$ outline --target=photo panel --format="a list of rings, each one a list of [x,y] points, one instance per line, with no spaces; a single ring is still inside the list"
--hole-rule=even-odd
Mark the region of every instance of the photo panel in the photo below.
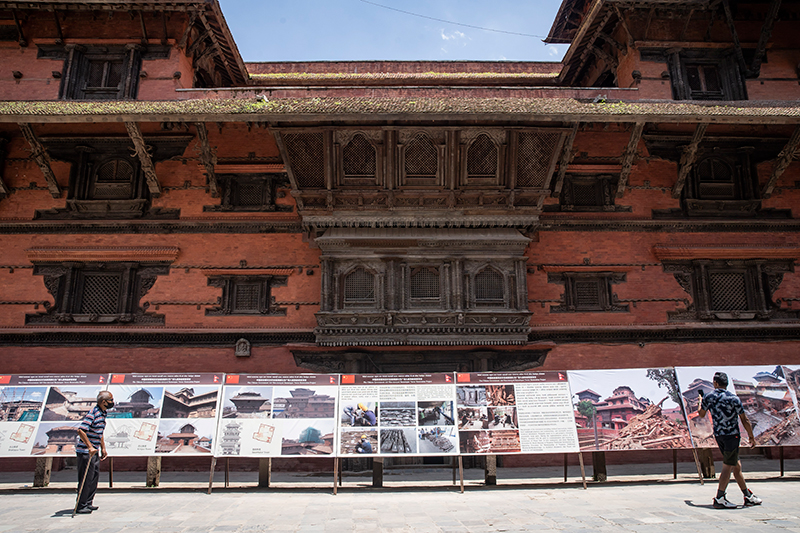
[[[340,455],[379,455],[378,436],[378,430],[373,428],[342,428],[339,433],[339,451]]]
[[[416,406],[414,401],[400,402],[387,401],[380,404],[380,425],[383,427],[391,427],[395,426],[402,427],[412,427],[416,426]]]
[[[193,419],[161,419],[158,424],[155,451],[155,455],[206,455],[211,456],[213,452],[213,446],[217,428],[216,419],[200,418]]]
[[[456,373],[457,393],[456,420],[458,424],[460,454],[564,453],[578,451],[578,440],[567,372],[502,372]]]
[[[682,449],[692,448],[692,440],[681,404],[677,377],[674,368],[632,369],[568,371],[581,450]]]
[[[309,418],[326,419],[335,417],[337,390],[337,386],[321,386],[303,385],[305,386],[275,387],[273,393],[272,417],[278,419]]]
[[[405,427],[393,428],[382,428],[380,431],[380,454],[412,454],[417,453],[418,449],[416,435],[416,429],[413,427]]]
[[[243,385],[239,386],[224,387],[223,392],[222,419],[263,419],[272,417],[272,407],[273,387],[269,386],[254,386]]]
[[[714,392],[713,377],[716,372],[724,372],[728,378],[728,391],[736,395],[741,401],[744,411],[753,427],[753,432],[757,446],[781,446],[800,445],[800,422],[796,415],[797,411],[790,384],[787,380],[785,367],[778,365],[753,366],[677,367],[676,369],[694,443],[699,448],[717,448],[717,443],[714,437],[712,413],[708,412],[705,417],[700,418],[699,413],[702,401],[700,391],[705,395]],[[741,446],[750,446],[749,438],[740,421]]]
[[[298,418],[278,421],[281,435],[281,456],[314,455],[329,456],[333,454],[335,422],[334,418],[320,419]]]
[[[458,448],[458,434],[457,429],[453,426],[435,426],[431,427],[418,427],[419,453],[425,455],[431,455],[455,453]]]

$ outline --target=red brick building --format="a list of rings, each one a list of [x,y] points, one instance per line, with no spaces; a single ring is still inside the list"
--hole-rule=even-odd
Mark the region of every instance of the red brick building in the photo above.
[[[547,41],[571,44],[562,63],[385,61],[282,63],[244,63],[216,0],[49,1],[0,2],[0,368],[4,372],[380,372],[604,368],[712,364],[800,363],[800,237],[800,165],[793,160],[800,141],[798,4],[778,1],[660,1],[564,0]]]

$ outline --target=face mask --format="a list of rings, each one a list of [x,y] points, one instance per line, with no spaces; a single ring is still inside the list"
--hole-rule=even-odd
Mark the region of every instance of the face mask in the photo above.
[[[109,409],[113,408],[115,404],[114,403],[113,401],[106,401],[106,408]]]

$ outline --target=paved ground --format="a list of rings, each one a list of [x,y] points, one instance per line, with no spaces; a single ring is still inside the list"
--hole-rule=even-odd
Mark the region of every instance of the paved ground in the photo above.
[[[628,532],[651,533],[663,532],[800,533],[800,461],[787,461],[786,477],[778,478],[777,461],[747,459],[751,488],[766,502],[760,507],[716,511],[709,505],[717,483],[708,481],[701,487],[691,464],[681,464],[677,481],[672,480],[671,465],[608,466],[612,482],[581,487],[578,468],[570,468],[570,481],[564,485],[561,468],[521,469],[499,469],[498,487],[484,487],[481,483],[482,470],[467,470],[466,492],[462,494],[453,486],[448,469],[412,469],[387,471],[385,489],[372,489],[366,476],[348,476],[336,497],[332,493],[330,476],[275,474],[275,489],[255,489],[256,473],[231,473],[231,488],[224,488],[222,473],[217,473],[214,492],[206,495],[208,474],[164,473],[159,489],[142,489],[144,473],[115,473],[115,487],[108,490],[106,474],[101,476],[101,489],[95,501],[101,509],[92,514],[69,518],[74,503],[73,470],[54,473],[52,486],[42,490],[26,487],[33,477],[26,473],[0,474],[0,532],[39,531],[87,533],[140,531],[202,533],[216,531],[245,532],[270,531],[293,532],[413,532],[417,533],[550,531],[595,533]],[[730,500],[740,502],[738,488],[730,487]]]

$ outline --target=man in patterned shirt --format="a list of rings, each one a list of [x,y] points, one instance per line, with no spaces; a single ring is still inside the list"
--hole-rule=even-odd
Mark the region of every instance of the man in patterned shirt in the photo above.
[[[76,446],[78,477],[78,490],[82,492],[78,495],[77,513],[88,514],[99,508],[92,504],[99,480],[99,461],[105,459],[107,455],[103,434],[106,423],[106,411],[114,406],[113,395],[107,391],[101,391],[97,397],[97,404],[83,419],[78,429],[78,441]],[[81,483],[83,483],[83,490],[81,491]],[[86,480],[82,481],[85,474]]]
[[[712,503],[714,508],[727,509],[737,508],[738,506],[728,501],[725,492],[732,472],[744,496],[744,506],[759,505],[763,502],[747,488],[743,475],[739,455],[740,432],[738,423],[740,420],[748,435],[751,447],[756,447],[752,426],[744,411],[741,401],[738,397],[727,390],[728,382],[728,376],[722,372],[716,372],[713,379],[714,391],[706,396],[701,395],[702,399],[699,417],[704,418],[707,412],[711,413],[715,438],[723,457],[723,467],[720,473],[719,484],[717,494]]]

